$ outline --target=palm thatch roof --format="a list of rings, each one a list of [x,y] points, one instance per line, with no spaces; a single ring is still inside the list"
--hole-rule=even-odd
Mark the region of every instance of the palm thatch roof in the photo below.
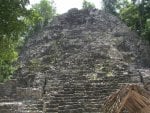
[[[150,92],[147,91],[143,88],[137,85],[133,84],[129,85],[130,84],[126,85],[116,92],[110,96],[108,98],[104,105],[104,113],[123,113],[124,110],[128,111],[128,113],[150,113]]]

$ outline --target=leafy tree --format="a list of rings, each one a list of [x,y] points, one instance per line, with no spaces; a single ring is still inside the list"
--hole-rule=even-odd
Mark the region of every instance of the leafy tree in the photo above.
[[[150,1],[148,0],[142,0],[141,13],[140,12],[141,18],[141,25],[142,23],[141,28],[141,34],[144,38],[149,40],[150,42]]]
[[[136,30],[135,29],[139,30],[140,29],[139,26],[139,18],[138,11],[138,7],[134,6],[136,5],[131,4],[129,5],[127,6],[129,7],[125,7],[120,10],[120,18],[130,27],[131,27],[132,30]]]
[[[105,11],[115,15],[119,15],[117,14],[121,11],[119,10],[126,7],[129,5],[129,1],[127,0],[103,0],[103,10],[105,10]]]
[[[89,2],[85,0],[84,0],[82,4],[82,8],[85,9],[91,8],[95,8],[95,5],[94,4]]]
[[[150,1],[148,0],[140,0],[142,1],[136,0],[131,0],[131,2],[130,2],[127,0],[103,0],[104,8],[105,11],[109,11],[108,12],[118,16],[132,29],[137,31],[139,34],[140,35],[144,38],[148,39],[150,42],[150,36],[149,38],[150,30],[149,24],[150,14]]]
[[[56,11],[54,6],[53,1],[43,0],[41,0],[39,4],[37,4],[33,5],[32,9],[34,12],[35,13],[39,16],[39,21],[37,22],[35,22],[34,29],[35,31],[42,28],[48,24],[52,19],[56,13]]]
[[[144,38],[150,41],[150,19],[147,19],[146,22],[144,30],[142,34],[143,37],[146,37]]]
[[[24,23],[26,24],[26,28],[27,28],[24,33],[24,39],[23,37],[24,41],[25,43],[27,40],[30,36],[30,35],[35,34],[33,33],[41,29],[41,27],[38,27],[41,25],[39,24],[43,19],[39,13],[35,10],[32,8],[29,10],[29,15],[25,17],[27,18],[24,18]]]
[[[143,1],[139,2],[135,0],[126,7],[122,8],[120,12],[120,16],[123,21],[127,23],[127,25],[138,32],[140,36],[141,35],[144,38],[150,40],[149,34],[150,34],[149,24],[150,14],[150,1],[146,0],[141,0]]]
[[[25,27],[24,23],[23,22],[23,17],[27,15],[27,11],[25,7],[26,4],[30,2],[27,0],[0,0],[0,25],[1,27],[0,32],[0,36],[3,37],[5,35],[9,36],[11,38],[12,35],[14,37],[12,38],[17,38],[19,34],[23,31],[24,31]]]
[[[24,34],[25,34],[23,44],[25,44],[29,37],[33,35],[36,31],[37,32],[47,25],[53,18],[56,14],[56,11],[54,6],[54,2],[52,1],[45,0],[41,0],[40,3],[33,5],[29,12],[29,14],[24,20],[25,23],[27,27],[28,28]]]
[[[8,76],[12,74],[14,69],[13,68],[12,64],[17,58],[17,53],[15,50],[19,42],[18,41],[20,36],[24,31],[26,28],[26,26],[24,22],[24,17],[28,15],[28,11],[26,10],[25,5],[29,3],[29,1],[27,0],[0,0],[0,81],[2,81],[7,78],[8,78]]]
[[[21,47],[24,43],[24,40],[27,40],[26,36],[27,37],[37,30],[42,28],[50,22],[52,18],[55,14],[55,9],[53,5],[53,2],[49,2],[48,0],[41,0],[41,2],[40,3],[35,5],[29,10],[27,10],[25,6],[28,4],[29,4],[29,0],[0,0],[0,82],[2,82],[6,79],[14,72],[15,68],[13,67],[13,63],[17,60],[18,56],[18,53]]]
[[[117,0],[103,0],[103,9],[108,12],[116,15],[117,14],[116,11]]]

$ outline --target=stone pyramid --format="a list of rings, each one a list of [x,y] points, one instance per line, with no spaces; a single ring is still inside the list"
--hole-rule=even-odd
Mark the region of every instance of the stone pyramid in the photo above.
[[[139,39],[138,35],[130,30],[120,19],[108,13],[94,9],[86,9],[82,10],[72,9],[66,13],[55,17],[54,20],[41,31],[34,33],[34,35],[29,38],[24,47],[20,55],[19,62],[18,60],[19,67],[14,75],[12,80],[7,81],[6,83],[0,84],[0,113],[102,113],[102,106],[107,96],[121,87],[122,85],[132,83],[142,84],[144,82],[150,82],[150,48],[147,43]]]

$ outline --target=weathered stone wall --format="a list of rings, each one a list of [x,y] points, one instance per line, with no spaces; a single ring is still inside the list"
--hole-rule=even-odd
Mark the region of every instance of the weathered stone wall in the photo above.
[[[150,56],[148,46],[142,41],[136,38],[138,37],[135,33],[131,32],[129,28],[116,17],[103,11],[101,11],[94,9],[88,10],[90,9],[83,10],[71,9],[68,13],[58,16],[48,26],[28,40],[20,56],[20,67],[15,74],[13,78],[17,79],[16,91],[17,99],[14,101],[20,101],[22,106],[19,110],[15,111],[17,113],[101,113],[103,103],[110,94],[118,89],[119,87],[128,83],[142,83],[141,76],[148,83],[149,73],[149,63],[144,63],[149,61],[148,57]],[[0,106],[5,108],[4,104],[0,104]],[[15,110],[10,110],[12,108],[8,108],[12,113]],[[0,89],[5,91],[3,87]],[[142,51],[144,47],[145,51]]]
[[[11,97],[15,96],[16,92],[17,81],[15,80],[10,80],[4,83],[1,83],[0,86],[0,98],[7,97],[7,96]]]
[[[17,92],[16,93],[18,97],[18,98],[27,99],[41,99],[42,97],[42,90],[38,88],[23,88],[17,87]]]

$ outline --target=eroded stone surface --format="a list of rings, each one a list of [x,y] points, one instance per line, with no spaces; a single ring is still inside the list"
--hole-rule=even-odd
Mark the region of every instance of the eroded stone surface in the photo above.
[[[46,27],[43,31],[36,33],[33,37],[29,39],[25,46],[23,51],[20,56],[20,67],[14,76],[17,82],[15,94],[18,96],[12,99],[22,102],[23,107],[11,113],[21,113],[101,113],[103,103],[106,97],[119,88],[121,84],[132,83],[141,83],[141,75],[144,76],[145,82],[149,82],[148,80],[150,73],[150,58],[149,60],[150,50],[148,44],[138,39],[136,34],[130,31],[129,28],[116,17],[105,12],[94,9],[88,10],[82,10],[72,9],[67,13],[59,16],[54,19],[49,26]],[[145,76],[148,78],[146,81]]]

